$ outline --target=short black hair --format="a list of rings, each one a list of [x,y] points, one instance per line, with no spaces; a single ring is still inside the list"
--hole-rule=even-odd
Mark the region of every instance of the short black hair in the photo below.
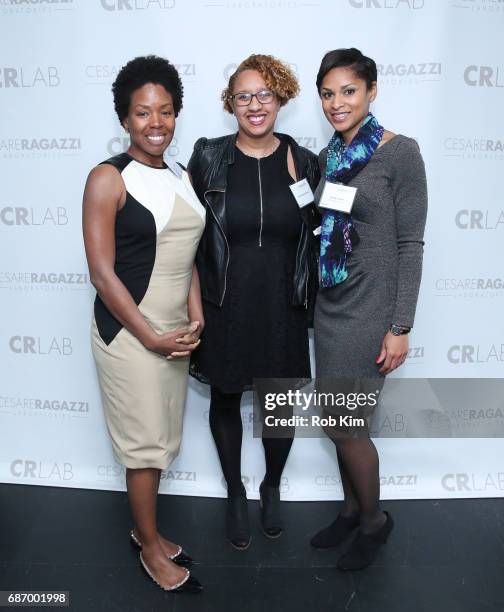
[[[121,123],[127,117],[132,93],[138,89],[149,83],[162,85],[172,96],[175,116],[179,114],[182,107],[183,93],[183,86],[177,69],[167,59],[153,55],[148,55],[134,58],[121,68],[112,86],[115,110]]]
[[[373,82],[377,81],[377,68],[374,60],[363,55],[360,50],[353,48],[343,48],[330,51],[325,54],[322,60],[317,76],[316,81],[317,91],[320,92],[322,82],[327,73],[334,68],[345,67],[351,68],[357,76],[366,82],[368,90],[371,87]]]

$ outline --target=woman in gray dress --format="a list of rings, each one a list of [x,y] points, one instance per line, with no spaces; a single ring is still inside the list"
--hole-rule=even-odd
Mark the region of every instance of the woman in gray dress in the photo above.
[[[323,58],[316,82],[325,116],[336,131],[328,146],[319,156],[322,178],[314,196],[323,216],[321,231],[320,285],[315,312],[315,349],[317,378],[333,377],[359,379],[382,378],[404,363],[408,350],[408,334],[413,324],[421,276],[424,232],[427,206],[427,191],[424,164],[415,140],[385,130],[368,110],[377,94],[377,71],[375,62],[356,49],[340,49],[327,53]],[[379,458],[367,431],[364,436],[330,435],[335,444],[344,493],[343,508],[333,523],[315,535],[310,543],[319,549],[338,546],[357,529],[355,537],[347,550],[338,560],[338,568],[345,570],[360,569],[370,564],[393,528],[392,516],[379,508]],[[334,198],[333,188],[338,189],[338,197]]]

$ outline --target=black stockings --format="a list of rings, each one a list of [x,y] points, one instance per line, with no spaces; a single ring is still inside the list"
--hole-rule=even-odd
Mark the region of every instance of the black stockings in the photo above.
[[[240,409],[242,393],[226,394],[214,387],[211,387],[211,398],[209,418],[210,427],[217,449],[225,480],[227,484],[229,496],[235,496],[240,494],[242,490],[241,469],[241,451],[243,430]],[[265,482],[268,486],[276,487],[280,485],[281,476],[293,442],[292,438],[263,438],[263,444],[265,452],[266,469]]]
[[[337,438],[332,440],[336,446],[338,460],[344,493],[344,504],[342,512],[343,516],[349,516],[357,512],[360,513],[361,530],[370,532],[376,530],[384,523],[385,517],[379,508],[380,485],[379,476],[379,460],[376,448],[370,438]]]

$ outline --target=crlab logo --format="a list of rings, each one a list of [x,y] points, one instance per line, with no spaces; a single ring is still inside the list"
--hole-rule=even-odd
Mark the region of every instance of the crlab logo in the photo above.
[[[235,63],[230,63],[224,67],[223,72],[223,76],[225,81],[227,82],[232,74],[235,72],[239,65]],[[298,65],[293,63],[286,63],[292,71],[296,76],[299,76],[298,71]]]
[[[10,468],[11,475],[18,478],[65,481],[73,479],[73,467],[71,463],[65,462],[35,461],[31,459],[16,459],[12,461]]]
[[[41,337],[15,335],[10,338],[8,342],[9,349],[14,353],[20,355],[54,356],[65,357],[73,355],[72,339],[67,337],[49,337],[51,336]]]
[[[498,13],[504,11],[504,3],[500,0],[454,0],[452,3],[452,8],[459,9],[470,10],[473,12],[492,14]]]
[[[442,64],[438,62],[422,62],[418,63],[377,64],[377,71],[380,78],[380,83],[391,85],[406,85],[417,84],[425,82],[433,82],[441,80],[442,68]]]
[[[0,397],[0,413],[22,416],[45,416],[53,418],[87,418],[90,410],[89,402],[83,401],[60,399],[56,399],[25,397]]]
[[[69,11],[74,9],[74,0],[0,0],[0,14],[33,14],[50,13],[54,11]]]
[[[101,6],[108,11],[132,11],[137,10],[160,9],[174,9],[176,2],[175,0],[100,0]]]
[[[457,159],[504,160],[504,140],[497,138],[473,137],[455,136],[451,136],[443,140],[443,156]]]
[[[466,298],[492,298],[504,296],[504,279],[499,277],[462,278],[439,278],[435,280],[436,297]]]
[[[89,287],[89,278],[87,273],[59,272],[52,271],[40,272],[22,272],[0,271],[0,289],[5,289],[15,291],[76,291],[87,290]]]
[[[33,208],[13,206],[0,207],[0,224],[11,226],[28,226],[57,227],[66,226],[69,221],[66,207],[49,207],[38,210]]]
[[[127,136],[118,136],[110,139],[107,143],[107,151],[109,155],[113,156],[122,153],[126,151],[130,145],[130,138]],[[177,157],[180,152],[179,144],[177,138],[174,137],[165,152],[165,155],[168,155],[172,157]]]
[[[492,210],[478,210],[462,209],[457,212],[455,216],[455,223],[458,228],[464,230],[502,230],[504,227],[504,209],[494,211]]]
[[[77,155],[80,153],[82,146],[80,138],[74,137],[53,137],[33,138],[16,137],[12,138],[0,138],[0,156],[6,159],[13,158],[49,158]]]
[[[0,67],[0,88],[6,89],[19,88],[50,87],[55,87],[59,86],[61,82],[57,67],[51,66],[47,67]]]
[[[404,414],[400,413],[381,414],[378,412],[376,416],[371,420],[371,424],[369,430],[371,434],[377,437],[398,437],[406,431],[406,420]]]
[[[354,8],[362,9],[364,8],[371,9],[407,9],[418,10],[424,8],[425,0],[348,0],[349,4]]]
[[[464,80],[467,85],[473,87],[483,87],[500,88],[504,87],[504,66],[485,66],[469,65],[464,70]]]
[[[489,363],[504,362],[504,344],[497,344],[487,345],[454,345],[449,348],[447,352],[447,358],[449,362],[456,365],[463,364]]]
[[[504,472],[495,472],[493,473],[483,473],[479,474],[471,473],[449,473],[444,475],[441,479],[441,483],[444,489],[451,492],[478,491],[504,491]]]

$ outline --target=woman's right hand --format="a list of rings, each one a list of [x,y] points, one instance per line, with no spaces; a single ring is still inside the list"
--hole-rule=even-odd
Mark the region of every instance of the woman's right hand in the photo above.
[[[200,343],[199,338],[196,342],[190,343],[185,343],[181,344],[180,340],[194,331],[194,324],[189,325],[191,326],[161,334],[157,334],[145,347],[164,356],[168,359],[184,358],[190,355],[192,351],[196,349]]]

